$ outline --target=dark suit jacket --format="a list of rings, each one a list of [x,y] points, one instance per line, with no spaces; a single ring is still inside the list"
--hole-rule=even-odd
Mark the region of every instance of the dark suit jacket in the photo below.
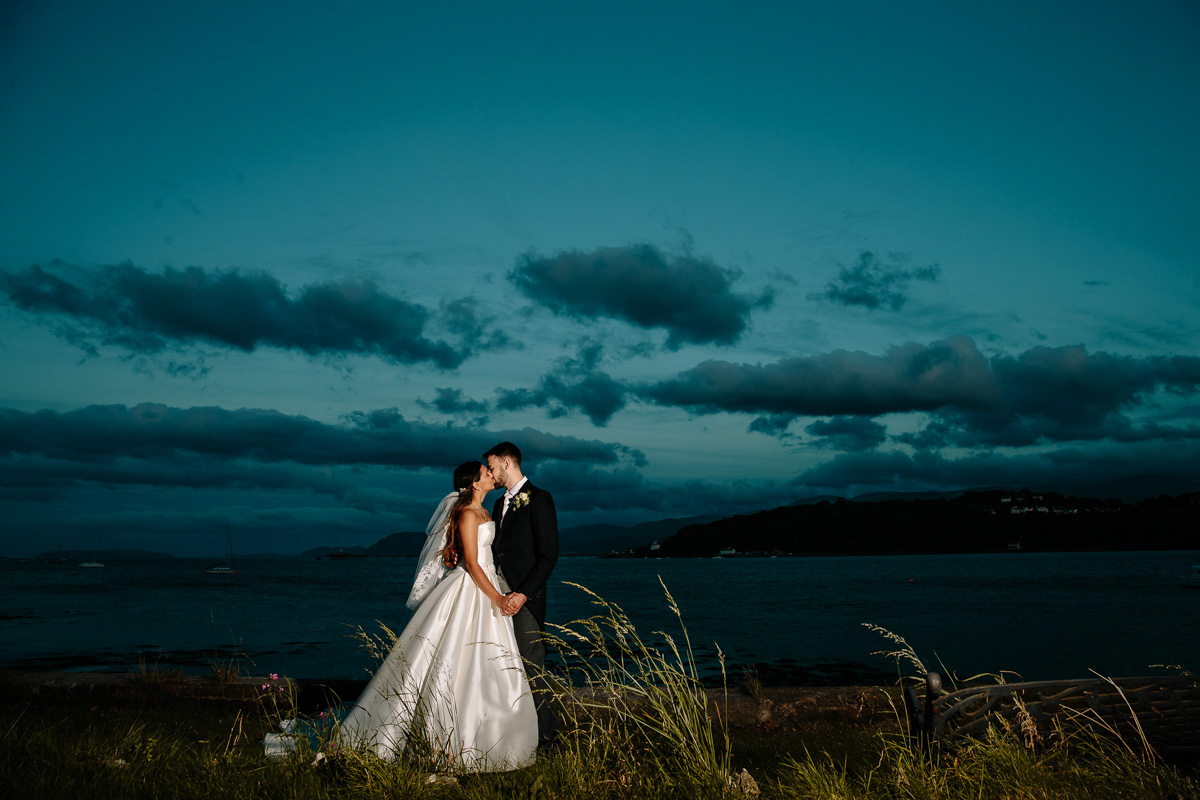
[[[495,561],[507,580],[511,591],[523,593],[528,599],[525,605],[540,624],[545,622],[547,581],[558,559],[558,533],[556,512],[551,495],[526,481],[517,494],[529,493],[531,502],[519,508],[512,507],[502,520],[503,494],[494,503],[493,518],[501,519],[492,547]]]

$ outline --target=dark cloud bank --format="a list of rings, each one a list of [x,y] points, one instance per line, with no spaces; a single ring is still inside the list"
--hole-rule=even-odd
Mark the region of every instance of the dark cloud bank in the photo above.
[[[531,463],[567,465],[566,473],[592,471],[598,474],[644,465],[642,453],[621,445],[550,434],[535,429],[486,431],[474,428],[429,424],[408,420],[394,410],[362,411],[335,425],[267,410],[229,410],[215,407],[175,408],[149,403],[136,406],[92,406],[64,413],[48,411],[30,413],[0,408],[0,501],[11,507],[38,504],[74,505],[79,493],[104,489],[95,510],[113,510],[131,502],[147,486],[158,492],[182,489],[224,493],[219,502],[298,504],[301,496],[330,498],[345,508],[369,514],[386,512],[402,514],[414,528],[422,526],[429,498],[418,488],[419,500],[404,495],[413,475],[433,475],[433,486],[440,487],[458,462],[477,457],[499,440],[518,440]]]
[[[733,287],[738,271],[722,268],[710,260],[689,255],[669,256],[648,243],[626,247],[603,247],[589,252],[566,251],[549,258],[530,254],[522,257],[507,277],[523,294],[557,313],[583,318],[611,317],[645,329],[664,328],[668,333],[666,347],[675,350],[685,344],[732,344],[744,333],[752,310],[770,306],[773,297],[768,292],[756,298],[735,292]]]
[[[627,519],[629,515],[684,516],[696,513],[696,497],[710,504],[735,499],[729,487],[694,484],[675,492],[646,480],[640,470],[646,460],[640,451],[618,444],[556,435],[533,429],[493,430],[416,422],[388,409],[351,414],[339,425],[258,409],[177,408],[147,403],[136,406],[91,406],[68,412],[0,410],[0,513],[9,521],[9,534],[35,536],[49,528],[88,547],[96,534],[143,547],[185,552],[226,523],[274,543],[259,548],[285,553],[373,531],[421,530],[435,497],[447,486],[451,467],[506,439],[518,442],[538,479],[553,487],[560,512],[570,515],[596,511]],[[781,484],[768,491],[762,486],[724,508],[747,512],[769,497],[784,503],[791,492]]]
[[[292,292],[268,272],[192,267],[151,272],[128,263],[87,268],[58,261],[0,273],[0,294],[9,304],[54,324],[55,333],[95,356],[101,344],[144,355],[199,344],[252,351],[264,346],[294,350],[310,355],[372,355],[396,364],[428,364],[450,371],[478,352],[519,347],[471,297],[449,300],[432,309],[390,294],[367,278],[351,278],[308,284]],[[739,273],[701,257],[666,255],[650,244],[563,252],[549,258],[523,255],[507,278],[521,293],[555,313],[581,320],[611,318],[647,330],[666,330],[666,348],[675,350],[684,345],[732,345],[746,331],[752,311],[772,305],[769,291],[753,297],[734,290]],[[568,407],[582,407],[593,419],[605,417],[605,403],[616,404],[610,388],[589,377]],[[548,378],[548,385],[528,396],[509,398],[509,405],[546,405],[548,397],[567,394],[573,389]],[[435,325],[452,332],[456,344],[432,337],[427,331]],[[581,395],[608,392],[608,400],[586,401]]]
[[[727,413],[754,415],[750,431],[788,437],[791,423],[802,417],[824,417],[804,429],[819,444],[845,450],[869,449],[886,441],[878,416],[921,413],[930,421],[921,431],[897,435],[897,440],[918,449],[1034,446],[1051,442],[1114,440],[1191,439],[1200,435],[1196,426],[1133,421],[1132,413],[1149,408],[1161,393],[1178,398],[1200,392],[1200,358],[1189,356],[1137,357],[1088,352],[1083,346],[1036,347],[1016,355],[984,356],[969,337],[959,336],[927,344],[907,343],[880,355],[842,350],[760,364],[710,360],[653,384],[622,382],[600,369],[598,351],[560,361],[534,388],[501,391],[496,408],[547,407],[552,417],[579,410],[600,426],[632,400],[681,409],[700,415]]]
[[[665,380],[646,384],[623,383],[577,359],[547,375],[535,390],[504,395],[502,402],[552,406],[559,415],[575,408],[602,425],[627,402],[643,402],[682,409],[697,415],[750,414],[749,432],[777,436],[793,445],[836,452],[832,459],[790,479],[797,491],[952,488],[991,484],[1077,486],[1156,472],[1187,481],[1200,480],[1200,431],[1194,411],[1182,414],[1156,410],[1160,403],[1175,404],[1200,391],[1200,358],[1189,356],[1137,357],[1088,352],[1083,346],[1037,347],[1015,355],[984,356],[967,336],[924,344],[908,343],[879,355],[844,350],[753,365],[711,359]],[[897,433],[889,433],[886,417],[906,416]],[[604,389],[582,400],[588,379]],[[804,437],[791,424],[802,418],[818,417],[803,428]],[[881,450],[888,442],[904,447]]]
[[[408,420],[393,409],[351,413],[342,425],[332,425],[304,417],[257,409],[229,410],[217,407],[175,408],[148,402],[137,406],[92,406],[69,412],[0,410],[0,452],[9,458],[34,457],[86,464],[96,468],[128,459],[151,465],[195,457],[218,459],[244,459],[264,465],[285,462],[314,466],[366,465],[416,469],[453,466],[462,460],[477,456],[501,439],[520,440],[525,451],[535,460],[610,465],[623,460],[642,464],[642,453],[619,445],[550,434],[531,429],[500,431],[430,424]],[[145,481],[152,484],[161,478],[148,472]]]
[[[167,268],[161,273],[152,273],[127,263],[86,269],[55,261],[47,269],[37,264],[16,272],[0,272],[0,294],[23,311],[61,321],[58,333],[94,353],[93,337],[101,344],[120,347],[136,353],[156,353],[177,345],[208,344],[250,351],[263,347],[294,349],[309,355],[367,355],[402,364],[427,363],[450,370],[472,354],[472,348],[429,338],[425,332],[432,313],[424,307],[389,294],[368,279],[348,279],[310,284],[290,293],[279,280],[264,272]],[[470,298],[448,303],[440,312],[456,331],[469,336],[482,330],[484,319]],[[475,348],[501,347],[510,344],[501,333],[486,341],[471,337]]]
[[[901,437],[903,442],[919,448],[962,447],[1025,447],[1054,442],[1111,440],[1188,439],[1200,437],[1200,428],[1134,422],[1129,413],[1145,407],[1161,392],[1179,396],[1200,392],[1200,358],[1188,356],[1129,357],[1087,352],[1083,346],[1036,347],[1018,355],[985,357],[968,337],[955,337],[927,345],[905,344],[881,356],[840,350],[818,356],[789,358],[761,366],[709,360],[673,378],[637,389],[643,399],[701,414],[728,412],[769,415],[759,429],[781,429],[783,419],[805,416],[867,417],[924,411],[932,421],[922,432]],[[823,437],[831,432],[820,426],[808,432]]]

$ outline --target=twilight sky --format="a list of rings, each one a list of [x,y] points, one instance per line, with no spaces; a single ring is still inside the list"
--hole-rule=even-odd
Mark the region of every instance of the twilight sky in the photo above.
[[[197,556],[220,554],[227,523],[240,553],[368,544],[394,531],[421,530],[456,465],[504,438],[520,444],[533,481],[555,493],[562,525],[760,510],[812,495],[1050,483],[1075,487],[1150,473],[1200,481],[1200,146],[1200,7],[1193,2],[989,3],[304,3],[47,2],[6,5],[0,17],[0,556],[76,547],[147,548]]]

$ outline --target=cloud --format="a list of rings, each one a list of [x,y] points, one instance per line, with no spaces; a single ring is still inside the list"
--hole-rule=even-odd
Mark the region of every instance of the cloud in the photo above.
[[[479,302],[472,296],[440,303],[440,324],[462,343],[463,353],[470,353],[508,349],[520,349],[520,344],[512,339],[505,331],[495,327],[496,317],[481,310]]]
[[[604,371],[596,368],[603,358],[603,347],[597,343],[584,341],[576,358],[560,359],[551,371],[542,377],[535,388],[502,389],[497,392],[496,408],[511,411],[532,407],[545,408],[551,418],[564,416],[574,410],[582,411],[596,426],[604,426],[616,412],[625,406],[628,387]]]
[[[1007,455],[996,452],[979,453],[953,458],[930,452],[910,454],[895,451],[844,453],[800,474],[791,483],[814,493],[829,491],[850,495],[866,491],[894,490],[898,491],[946,490],[988,486],[1042,486],[1068,488],[1112,483],[1151,472],[1193,481],[1200,480],[1200,442],[1172,443],[1159,441],[1130,444],[1098,443],[1083,448],[1069,447],[1039,453]]]
[[[602,512],[602,520],[616,523],[644,521],[647,511],[660,518],[693,516],[707,514],[728,515],[752,512],[788,503],[796,499],[796,490],[784,481],[765,480],[685,481],[647,479],[639,470],[628,467],[605,468],[588,465],[575,465],[559,462],[536,467],[536,481],[539,486],[552,487],[557,508],[569,508],[579,513]],[[643,513],[633,515],[636,519],[626,519],[631,511]]]
[[[846,306],[861,306],[872,310],[882,308],[898,312],[909,299],[905,293],[910,282],[914,280],[932,282],[940,277],[940,266],[936,264],[914,269],[902,268],[893,262],[907,260],[903,255],[890,254],[893,264],[884,264],[870,251],[862,251],[854,267],[840,269],[837,280],[828,284],[823,294],[810,295],[809,299],[816,300],[824,299]]]
[[[95,484],[112,490],[137,486],[153,486],[157,489],[173,488],[283,491],[290,490],[341,498],[355,491],[356,485],[349,475],[314,466],[284,462],[274,462],[267,468],[262,461],[249,458],[228,457],[222,458],[187,452],[140,457],[117,453],[79,456],[64,454],[56,457],[20,454],[0,459],[0,485],[4,486],[9,500],[19,500],[24,492],[36,491],[38,496],[24,499],[42,502],[60,499],[65,490],[77,488],[86,484]]]
[[[1180,396],[1200,392],[1200,358],[1183,356],[1128,357],[1101,353],[1090,354],[1080,345],[1053,348],[1040,345],[1016,356],[1000,355],[989,362],[997,389],[995,403],[972,408],[948,407],[939,414],[943,438],[960,446],[1029,446],[1045,442],[1110,439],[1120,441],[1171,438],[1197,438],[1198,429],[1134,423],[1125,413],[1143,405],[1159,391]]]
[[[0,454],[11,462],[19,458],[92,465],[98,474],[118,475],[131,464],[177,465],[192,470],[224,460],[274,465],[281,463],[314,466],[374,465],[406,469],[445,468],[477,457],[499,440],[517,441],[531,460],[614,465],[621,462],[643,463],[644,457],[637,451],[619,445],[550,434],[532,429],[492,431],[449,425],[434,425],[408,420],[393,409],[351,413],[337,426],[304,417],[257,409],[228,410],[217,407],[174,408],[146,402],[137,406],[91,406],[68,412],[43,411],[31,413],[0,408]],[[155,483],[153,468],[143,474],[149,484]]]
[[[588,481],[605,478],[611,486],[637,486],[645,459],[640,451],[622,445],[557,435],[533,429],[491,431],[454,425],[433,425],[406,419],[393,409],[357,412],[336,424],[258,409],[176,408],[147,403],[136,406],[92,406],[65,412],[0,409],[0,511],[13,531],[37,532],[51,527],[68,537],[93,536],[102,527],[124,542],[123,521],[144,534],[159,530],[152,548],[177,550],[171,536],[182,531],[196,534],[213,529],[218,507],[234,508],[223,520],[271,532],[280,542],[270,549],[293,553],[296,533],[319,538],[321,528],[312,519],[326,519],[324,545],[352,534],[372,541],[395,530],[419,530],[448,482],[452,466],[480,455],[499,440],[511,440],[521,445],[527,465],[539,476],[573,476],[558,504],[564,513],[598,506],[586,497]],[[627,502],[614,493],[607,498],[620,510]]]
[[[875,449],[887,440],[887,430],[885,426],[867,417],[855,415],[836,416],[829,420],[817,420],[806,427],[805,431],[815,438],[814,446],[851,452]]]
[[[892,412],[936,409],[950,405],[968,408],[991,406],[995,400],[996,386],[987,361],[969,338],[960,336],[926,345],[912,343],[892,348],[882,357],[856,351],[839,350],[816,356],[787,358],[767,365],[738,364],[711,359],[670,379],[640,387],[638,393],[644,399],[662,405],[682,407],[696,413],[730,412],[822,416],[852,414],[872,416]]]
[[[547,374],[541,378],[536,388],[504,389],[499,391],[496,403],[498,409],[509,411],[532,407],[546,408],[551,418],[563,417],[572,410],[581,410],[596,426],[604,426],[615,413],[625,405],[625,387],[602,370],[573,379],[565,378],[558,374]]]
[[[461,389],[445,387],[438,387],[436,391],[436,398],[430,403],[420,403],[427,407],[431,407],[444,414],[456,415],[469,414],[486,414],[488,410],[486,403],[465,397]]]
[[[812,437],[805,445],[812,448],[849,451],[872,450],[888,440],[887,427],[867,417],[856,415],[836,416],[829,420],[816,420],[803,429]],[[798,438],[788,430],[798,416],[794,414],[772,414],[757,417],[749,424],[748,431],[766,434],[786,441]]]
[[[196,555],[196,541],[229,523],[243,536],[258,536],[260,551],[293,552],[319,544],[368,544],[395,531],[421,531],[435,502],[449,487],[452,466],[480,455],[499,440],[518,442],[534,474],[635,473],[646,461],[639,451],[619,445],[526,429],[489,431],[452,425],[433,425],[407,420],[393,410],[360,412],[337,424],[254,409],[176,408],[144,403],[136,407],[94,406],[66,412],[0,409],[0,517],[4,518],[9,541],[56,532],[56,546],[90,546],[101,533],[107,547],[140,547]],[[585,498],[582,488],[560,499],[562,514],[573,514],[572,504]]]
[[[793,435],[787,432],[792,422],[796,419],[796,415],[784,413],[760,416],[751,421],[747,431],[760,433],[781,438],[789,438]]]
[[[1160,393],[1180,397],[1200,392],[1200,358],[1189,356],[1130,357],[1088,352],[1081,346],[1035,347],[1020,354],[985,358],[968,337],[955,337],[926,345],[911,343],[892,348],[883,356],[844,351],[754,365],[711,360],[664,381],[635,388],[638,398],[703,414],[727,412],[763,415],[750,424],[753,431],[781,431],[788,416],[873,417],[890,413],[924,412],[932,419],[925,430],[897,437],[904,443],[923,448],[1004,446],[1019,447],[1058,441],[1100,440],[1129,441],[1196,438],[1200,432],[1194,427],[1135,422],[1128,413],[1145,406]],[[829,430],[826,422],[808,432]]]
[[[590,252],[565,251],[547,259],[533,254],[524,255],[507,277],[525,295],[556,313],[589,319],[600,318],[618,319],[643,329],[665,329],[668,333],[666,346],[673,351],[685,344],[732,344],[745,332],[752,309],[770,306],[773,297],[767,293],[755,299],[732,291],[738,272],[720,267],[710,260],[689,255],[670,257],[648,243],[626,247],[599,248]]]
[[[457,349],[443,341],[431,341],[423,333],[430,316],[426,308],[388,294],[368,279],[346,279],[310,284],[292,294],[275,278],[264,272],[168,268],[156,275],[127,263],[87,270],[55,261],[48,270],[36,264],[18,272],[0,272],[0,295],[26,312],[60,319],[69,323],[57,333],[94,354],[96,348],[85,340],[92,335],[104,343],[139,353],[157,353],[169,347],[203,343],[250,351],[266,346],[297,350],[308,355],[370,355],[400,364],[429,363],[446,370],[456,367],[476,349],[505,344],[496,338]],[[479,325],[468,300],[446,309],[452,323]]]

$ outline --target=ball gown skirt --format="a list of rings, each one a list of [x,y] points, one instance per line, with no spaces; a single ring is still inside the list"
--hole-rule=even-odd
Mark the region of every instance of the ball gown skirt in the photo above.
[[[450,571],[432,590],[399,636],[396,644],[340,725],[341,741],[351,746],[370,749],[382,758],[393,758],[407,750],[433,759],[435,764],[470,772],[511,770],[534,762],[538,729],[534,703],[518,652],[511,619],[503,615],[462,567]],[[498,584],[490,547],[495,534],[494,521],[479,526],[479,562],[494,586]]]

